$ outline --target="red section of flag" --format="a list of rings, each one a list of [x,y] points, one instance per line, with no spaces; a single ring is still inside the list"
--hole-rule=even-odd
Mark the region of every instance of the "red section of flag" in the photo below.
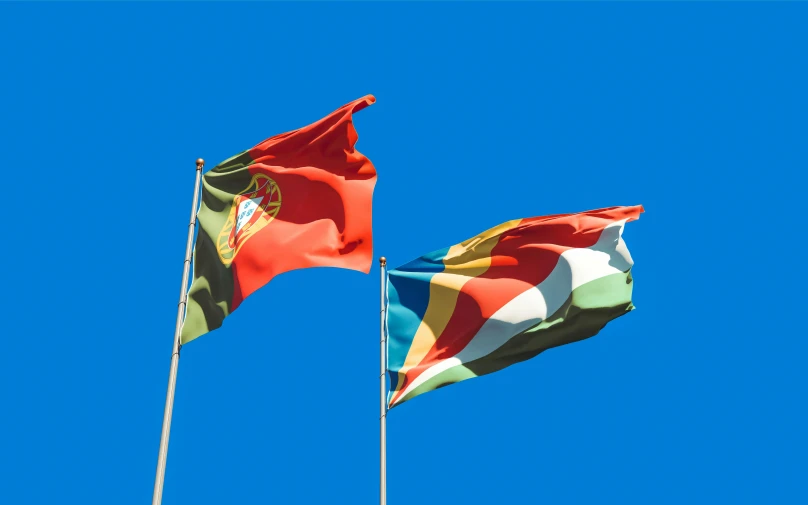
[[[369,95],[342,107],[328,116],[306,127],[270,138],[250,150],[249,154],[255,163],[249,166],[250,173],[266,175],[276,182],[281,194],[281,205],[274,219],[243,244],[232,264],[235,282],[232,311],[248,296],[279,274],[296,269],[311,267],[337,267],[369,272],[372,260],[372,196],[377,177],[374,166],[369,159],[354,149],[358,137],[352,121],[352,114],[375,102],[375,98]]]

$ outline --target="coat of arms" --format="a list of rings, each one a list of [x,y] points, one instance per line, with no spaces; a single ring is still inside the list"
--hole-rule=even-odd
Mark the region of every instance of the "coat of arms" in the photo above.
[[[217,248],[220,259],[225,265],[229,266],[243,245],[250,237],[259,231],[273,220],[279,212],[281,204],[281,195],[279,187],[274,180],[263,174],[256,174],[252,178],[248,186],[235,197],[228,218],[217,239]]]

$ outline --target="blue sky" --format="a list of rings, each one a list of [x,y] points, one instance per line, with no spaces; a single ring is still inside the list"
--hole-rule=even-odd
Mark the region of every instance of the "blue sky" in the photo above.
[[[392,411],[389,420],[389,504],[506,503],[578,504],[795,503],[806,501],[805,251],[801,241],[808,131],[807,4],[631,3],[480,3],[4,4],[0,6],[0,126],[5,219],[0,346],[0,498],[3,503],[141,504],[151,498],[196,157],[205,157],[210,166],[274,134],[307,124],[353,99],[372,92],[379,101],[356,116],[360,150],[375,162],[379,175],[374,201],[375,252],[396,266],[509,219],[641,203],[647,211],[624,235],[635,261],[635,310],[589,340],[549,351],[526,363],[425,395]],[[183,348],[166,480],[164,504],[377,503],[378,436],[378,269],[367,275],[332,268],[285,273],[246,301],[222,327]]]

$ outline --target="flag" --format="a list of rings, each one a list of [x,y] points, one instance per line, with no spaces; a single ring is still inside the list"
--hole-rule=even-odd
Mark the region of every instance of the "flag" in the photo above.
[[[372,259],[371,210],[376,171],[370,160],[354,149],[358,137],[352,121],[352,114],[376,102],[369,94],[342,107],[326,117],[306,127],[269,138],[256,146],[221,163],[203,176],[202,203],[198,213],[199,229],[194,251],[193,275],[181,337],[183,344],[221,326],[223,319],[236,310],[245,298],[281,273],[301,268],[329,266],[369,272]]]
[[[547,349],[587,338],[596,334],[610,321],[632,310],[632,260],[621,237],[625,222],[638,219],[643,207],[610,207],[581,213],[538,217],[509,221],[454,246],[433,252],[389,272],[387,285],[388,307],[387,321],[389,392],[388,407],[394,407],[421,394],[443,386],[490,373],[531,358]]]

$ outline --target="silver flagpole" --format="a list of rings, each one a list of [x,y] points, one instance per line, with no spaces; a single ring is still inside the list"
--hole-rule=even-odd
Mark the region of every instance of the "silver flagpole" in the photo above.
[[[380,346],[380,505],[386,505],[386,415],[387,411],[386,398],[386,382],[385,378],[386,370],[386,352],[385,317],[386,313],[385,294],[386,272],[386,257],[380,257],[381,302],[380,321],[380,331],[381,335]]]
[[[181,290],[176,323],[167,394],[162,429],[152,505],[161,505],[169,439],[170,429],[181,345],[180,336],[187,300],[187,286],[191,260],[201,177],[204,162],[201,158],[196,161],[196,174],[192,207],[187,239],[185,259],[183,269]]]

